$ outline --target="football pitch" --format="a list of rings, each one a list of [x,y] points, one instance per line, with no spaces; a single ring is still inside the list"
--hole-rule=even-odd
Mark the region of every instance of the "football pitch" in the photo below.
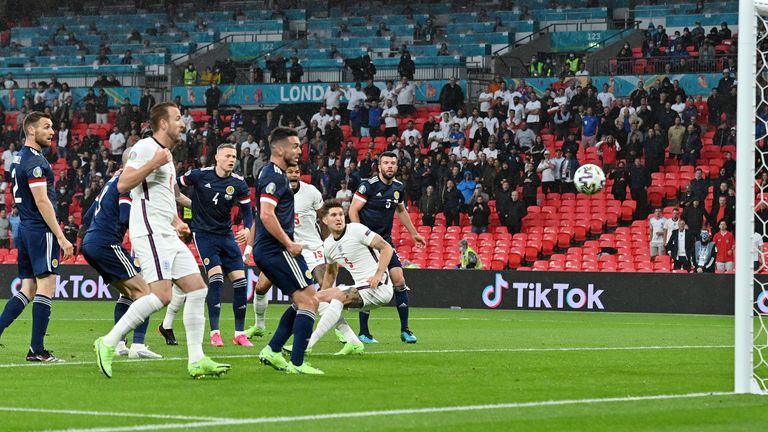
[[[327,374],[323,376],[286,375],[258,363],[257,354],[267,339],[254,339],[254,349],[231,345],[232,307],[223,304],[222,323],[225,348],[203,348],[213,359],[232,363],[232,371],[220,378],[193,380],[186,374],[186,351],[180,314],[175,326],[180,346],[166,346],[155,330],[163,314],[152,318],[146,344],[166,358],[157,361],[115,359],[113,379],[104,378],[96,365],[91,342],[111,328],[112,302],[56,302],[47,338],[47,346],[68,363],[45,365],[24,362],[31,326],[31,307],[4,333],[0,350],[0,431],[55,430],[119,431],[164,430],[237,431],[249,430],[300,431],[539,431],[739,431],[762,428],[768,420],[768,398],[733,394],[733,317],[603,313],[413,309],[411,327],[420,340],[415,346],[400,343],[398,314],[391,308],[373,311],[370,328],[381,343],[368,346],[364,356],[338,358],[331,355],[341,347],[331,333],[319,343],[309,360]],[[269,305],[267,328],[273,330],[285,305]],[[357,329],[357,313],[345,313],[352,326]]]

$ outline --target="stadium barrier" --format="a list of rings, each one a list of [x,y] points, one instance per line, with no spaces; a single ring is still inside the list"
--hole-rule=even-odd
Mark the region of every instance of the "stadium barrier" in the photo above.
[[[734,275],[701,274],[540,272],[405,269],[406,277],[411,288],[411,305],[416,307],[449,308],[552,310],[570,311],[712,314],[724,315],[733,314],[734,296]],[[106,285],[91,267],[80,265],[66,265],[61,267],[55,295],[56,300],[115,300],[118,293]],[[20,287],[16,265],[0,265],[0,299],[10,298]],[[249,300],[258,277],[258,269],[250,268],[247,272]],[[762,313],[768,313],[768,297],[756,290],[757,303]],[[273,291],[269,297],[272,302],[286,302],[287,298]],[[352,283],[350,275],[341,269],[339,283]],[[231,302],[231,289],[225,288],[222,292],[222,301]],[[759,280],[768,283],[768,276],[760,275]]]

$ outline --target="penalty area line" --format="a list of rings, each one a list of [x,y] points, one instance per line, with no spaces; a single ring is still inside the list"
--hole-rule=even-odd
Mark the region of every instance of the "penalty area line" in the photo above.
[[[726,349],[733,348],[733,345],[681,345],[679,346],[634,346],[612,347],[563,347],[541,348],[484,348],[470,349],[398,350],[366,351],[364,356],[379,355],[424,354],[480,353],[531,353],[564,352],[605,351],[685,350],[712,349]],[[95,361],[73,361],[60,363],[37,363],[33,362],[0,364],[0,369],[9,368],[34,367],[57,367],[95,364]],[[114,364],[137,363],[143,363],[187,360],[187,357],[166,357],[159,359],[135,359],[118,361]],[[259,358],[259,354],[235,354],[216,356],[217,359]],[[313,353],[313,357],[322,357],[333,356],[333,353]]]
[[[353,418],[368,418],[403,415],[445,413],[534,408],[551,406],[580,405],[589,405],[609,403],[685,399],[727,396],[734,395],[734,392],[712,392],[708,393],[694,393],[644,396],[634,396],[599,398],[543,401],[505,403],[495,404],[436,407],[349,412],[297,416],[263,417],[240,419],[230,419],[194,422],[154,424],[114,427],[79,429],[70,429],[51,432],[130,432],[137,431],[202,428],[260,424],[289,423],[298,422],[331,420]]]
[[[220,421],[226,421],[231,420],[226,418],[178,415],[157,414],[145,413],[117,412],[102,411],[82,410],[54,409],[23,407],[16,407],[0,406],[0,412],[36,413],[43,414],[56,414],[80,416],[115,417],[147,418],[152,419],[183,420],[191,420],[211,422]]]

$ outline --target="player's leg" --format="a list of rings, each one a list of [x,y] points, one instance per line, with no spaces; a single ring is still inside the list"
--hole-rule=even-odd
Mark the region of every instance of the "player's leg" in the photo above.
[[[314,283],[303,289],[295,291],[291,297],[292,301],[297,307],[296,317],[294,321],[293,330],[293,343],[290,362],[288,371],[292,372],[312,374],[322,374],[322,372],[305,364],[304,359],[305,354],[314,326],[318,305],[318,301],[315,295]]]
[[[330,288],[317,293],[317,300],[320,302],[318,308],[320,315],[318,322],[317,327],[311,336],[308,345],[308,349],[312,349],[314,346],[328,331],[337,326],[345,307],[362,308],[364,304],[356,288],[351,287],[342,291],[338,288]]]
[[[398,267],[390,267],[390,275],[392,280],[393,286],[395,303],[401,324],[401,341],[408,343],[417,343],[417,338],[413,334],[409,328],[409,298],[408,294],[409,288],[407,287],[402,268],[398,257],[397,261]],[[393,254],[393,261],[397,255]]]
[[[245,278],[244,265],[242,259],[240,248],[237,244],[233,235],[229,235],[226,240],[219,245],[219,257],[221,261],[221,269],[226,274],[232,283],[233,293],[233,300],[232,305],[233,309],[235,330],[233,338],[233,344],[248,347],[254,346],[248,339],[245,333],[245,321],[247,310],[247,279]]]
[[[223,347],[224,345],[221,337],[220,330],[221,296],[221,292],[223,285],[223,275],[220,264],[208,271],[208,290],[206,298],[210,329],[210,340],[211,346],[218,347]]]
[[[255,325],[245,330],[245,334],[249,338],[256,336],[262,336],[265,334],[266,324],[266,313],[268,305],[268,301],[267,294],[269,290],[273,285],[267,276],[262,272],[260,275],[254,288],[254,296],[253,301],[255,316]]]
[[[111,284],[121,292],[121,296],[116,304],[115,311],[115,323],[119,322],[133,303],[133,298],[139,299],[149,292],[149,287],[140,275],[136,275],[135,277],[115,282]],[[125,334],[117,345],[115,352],[118,355],[126,355],[132,359],[144,358],[155,359],[162,358],[162,355],[156,353],[150,350],[145,343],[145,338],[149,323],[149,318],[145,318],[137,327],[133,329],[132,342],[130,348],[125,347]],[[121,314],[117,309],[124,309]],[[123,307],[118,308],[122,303]]]
[[[120,320],[133,302],[133,300],[127,297],[121,292],[118,299],[115,304],[113,315],[115,324]],[[115,354],[119,356],[126,356],[130,353],[126,343],[125,335],[118,343],[116,347]],[[110,284],[116,288],[117,288],[117,283]]]
[[[205,305],[208,289],[201,276],[195,259],[185,244],[177,237],[168,236],[162,239],[168,243],[168,247],[171,251],[171,276],[173,280],[186,295],[186,301],[183,318],[187,339],[188,361],[188,372],[192,377],[197,378],[213,375],[217,376],[227,372],[232,367],[228,364],[217,363],[205,355],[202,348],[202,343],[205,324]]]
[[[183,306],[186,300],[186,295],[175,283],[172,288],[172,294],[171,299],[166,308],[165,315],[162,322],[158,328],[158,332],[165,338],[167,345],[177,345],[176,337],[173,332],[173,322],[177,313]]]
[[[63,361],[54,358],[46,349],[44,341],[51,315],[51,303],[56,287],[56,274],[49,273],[35,278],[37,289],[33,300],[32,313],[32,330],[29,353],[27,357],[27,361]],[[55,256],[59,256],[57,247]]]
[[[19,278],[21,279],[21,288],[6,304],[0,317],[0,338],[6,328],[10,326],[18,317],[36,294],[36,288],[37,288],[31,261],[25,241],[27,237],[25,231],[21,231],[20,237],[17,241],[18,257],[17,265]]]

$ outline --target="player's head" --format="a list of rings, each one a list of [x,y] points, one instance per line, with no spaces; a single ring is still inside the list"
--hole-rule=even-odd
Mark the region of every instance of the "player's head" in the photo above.
[[[41,147],[50,147],[54,133],[52,119],[50,115],[39,111],[31,111],[25,118],[23,124],[23,129],[28,140],[33,139],[35,143]]]
[[[230,143],[224,143],[217,146],[217,151],[215,155],[215,160],[217,168],[223,170],[227,175],[231,173],[234,169],[237,158],[235,145]]]
[[[387,151],[382,153],[379,157],[379,171],[383,178],[388,181],[393,179],[397,171],[398,165],[398,159],[396,154],[389,151]]]
[[[182,120],[180,111],[175,103],[165,102],[154,105],[150,112],[150,127],[154,135],[159,136],[166,136],[172,141],[174,145],[181,141],[181,134],[185,128],[184,122]]]
[[[300,168],[296,165],[291,166],[289,165],[286,170],[286,175],[291,188],[295,193],[299,188],[299,184],[301,173]]]
[[[269,142],[272,157],[284,161],[286,166],[294,166],[298,165],[299,158],[301,153],[300,142],[297,131],[293,128],[277,127],[270,133]]]
[[[330,199],[325,201],[321,210],[321,219],[334,236],[340,234],[344,231],[346,222],[343,207],[340,201],[335,199]]]

